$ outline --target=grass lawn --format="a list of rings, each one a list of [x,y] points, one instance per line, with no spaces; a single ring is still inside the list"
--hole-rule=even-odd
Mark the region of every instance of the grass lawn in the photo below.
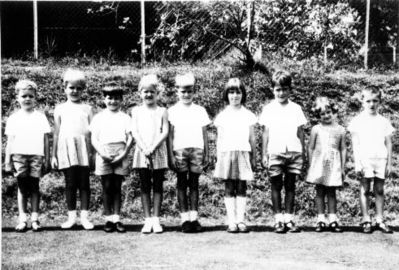
[[[385,235],[380,232],[375,232],[370,235],[365,235],[352,228],[347,227],[347,231],[340,235],[327,232],[320,234],[313,232],[313,228],[306,228],[303,233],[278,235],[272,232],[272,227],[257,226],[251,233],[233,235],[225,232],[223,226],[213,226],[205,227],[207,231],[197,234],[183,234],[176,231],[178,227],[167,227],[165,233],[158,235],[143,235],[139,232],[141,225],[129,225],[127,234],[107,234],[98,227],[93,231],[61,231],[56,227],[50,227],[45,231],[38,233],[29,232],[21,234],[3,228],[2,237],[2,269],[335,269],[399,269],[399,228],[395,227],[396,233],[392,235]]]

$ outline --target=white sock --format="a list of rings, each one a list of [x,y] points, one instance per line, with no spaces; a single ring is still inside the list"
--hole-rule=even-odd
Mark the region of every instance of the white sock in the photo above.
[[[326,219],[324,214],[318,214],[317,217],[317,224],[318,222],[322,222],[326,223]]]
[[[80,218],[83,219],[87,220],[88,218],[88,211],[86,210],[81,210],[80,214]]]
[[[181,218],[181,222],[184,223],[185,221],[189,221],[190,219],[190,212],[184,212],[180,214]]]
[[[113,222],[113,215],[106,215],[105,218],[106,221],[109,222]]]
[[[153,224],[160,224],[160,220],[159,217],[154,216],[153,218],[152,216],[152,220]]]
[[[248,198],[244,197],[237,196],[236,201],[237,205],[236,209],[237,213],[237,218],[236,222],[239,223],[240,223],[244,222],[245,218],[246,203],[247,199]]]
[[[279,213],[275,214],[275,221],[276,223],[280,222],[284,222],[284,217],[282,213]]]
[[[189,213],[190,217],[190,221],[194,221],[198,219],[198,211],[190,211]]]
[[[77,211],[75,210],[70,210],[72,211],[68,211],[68,219],[71,220],[75,221],[77,216]]]
[[[232,225],[236,223],[236,202],[236,198],[234,197],[225,197],[224,202],[225,202],[227,217],[229,225]]]
[[[292,221],[293,221],[293,214],[286,213],[283,215],[284,221],[284,223],[288,223]]]
[[[329,223],[338,222],[338,218],[336,214],[328,214],[328,217]]]
[[[362,222],[371,222],[371,217],[368,215],[364,216],[363,215]]]
[[[375,219],[376,223],[382,223],[383,221],[383,217],[381,216],[376,216]]]
[[[120,222],[120,215],[114,214],[112,217],[113,224],[114,223]]]
[[[38,213],[36,212],[32,212],[31,216],[31,220],[33,221],[37,221],[38,219]]]
[[[23,212],[19,213],[19,220],[20,224],[22,222],[27,222],[27,214]]]

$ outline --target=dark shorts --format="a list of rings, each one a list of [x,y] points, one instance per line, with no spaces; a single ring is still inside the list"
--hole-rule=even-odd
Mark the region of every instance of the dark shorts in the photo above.
[[[280,175],[284,173],[286,173],[301,174],[303,163],[302,153],[296,152],[288,152],[286,153],[270,154],[269,156],[268,169],[269,176],[272,177]]]
[[[15,169],[15,177],[29,177],[40,178],[42,174],[43,158],[43,156],[35,155],[30,155],[12,154],[12,159],[13,165]]]

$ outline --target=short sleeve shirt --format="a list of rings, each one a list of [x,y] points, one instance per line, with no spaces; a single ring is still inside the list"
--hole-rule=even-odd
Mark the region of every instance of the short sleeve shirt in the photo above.
[[[29,113],[22,110],[20,110],[13,114],[8,118],[5,130],[5,134],[8,136],[14,136],[14,140],[11,149],[11,154],[34,155],[44,156],[44,134],[51,132],[50,126],[46,117],[43,113],[35,110]]]
[[[387,158],[387,149],[385,145],[385,138],[393,133],[394,129],[389,121],[389,120],[378,114],[373,116],[363,112],[357,116],[352,119],[348,126],[348,130],[354,135],[358,137],[359,141],[359,153],[362,158]]]
[[[255,114],[254,114],[243,106],[239,109],[231,108],[230,105],[217,115],[214,121],[214,124],[217,128],[218,133],[217,144],[217,152],[236,151],[251,151],[251,147],[249,142],[250,128],[251,126],[255,125],[257,120]]]
[[[131,118],[125,113],[119,111],[117,112],[112,112],[108,110],[104,110],[94,116],[89,128],[92,133],[92,135],[96,137],[101,144],[105,144],[121,142],[127,142],[127,136],[131,131]]]
[[[290,100],[287,105],[282,105],[277,101],[275,100],[265,106],[259,118],[259,124],[267,127],[269,131],[268,152],[270,154],[282,153],[290,151],[297,152],[302,152],[302,147],[297,134],[298,127],[308,123],[300,106]]]
[[[209,125],[211,122],[205,109],[201,106],[194,104],[187,106],[178,102],[177,104],[169,108],[168,111],[169,122],[173,125],[174,129],[173,139],[173,150],[177,150],[187,148],[197,148],[204,149],[204,143],[202,129],[205,126]]]

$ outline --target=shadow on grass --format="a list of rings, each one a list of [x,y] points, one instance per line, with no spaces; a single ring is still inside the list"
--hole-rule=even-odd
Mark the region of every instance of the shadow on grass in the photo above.
[[[82,226],[76,225],[72,229],[66,230],[62,229],[58,226],[43,226],[42,229],[44,231],[82,231],[84,230]],[[251,232],[273,232],[275,227],[269,226],[257,225],[255,226],[247,226]],[[214,226],[203,226],[203,230],[202,233],[208,232],[219,231],[225,231],[228,226],[222,225],[216,225]],[[126,232],[140,232],[143,225],[141,224],[136,224],[132,225],[125,224]],[[343,232],[351,232],[362,233],[362,228],[359,226],[342,226]],[[164,232],[181,232],[181,226],[164,226]],[[304,226],[299,228],[301,228],[302,232],[315,232],[315,227],[308,226]],[[15,232],[15,227],[3,227],[1,232]],[[96,225],[92,231],[103,231],[103,225]],[[399,226],[389,226],[395,232],[399,232]],[[373,228],[373,231],[377,231],[377,230]],[[325,231],[328,232],[328,230]]]

